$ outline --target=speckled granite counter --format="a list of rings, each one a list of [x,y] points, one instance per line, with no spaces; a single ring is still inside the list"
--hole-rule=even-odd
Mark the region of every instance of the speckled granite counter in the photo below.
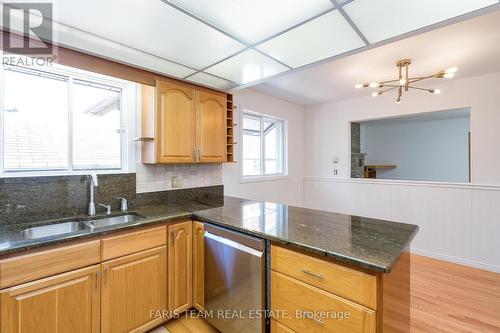
[[[99,236],[126,229],[192,217],[202,221],[215,224],[257,236],[320,255],[334,258],[340,261],[378,272],[388,272],[409,244],[418,230],[418,226],[307,209],[266,202],[253,201],[230,197],[224,197],[224,204],[190,201],[161,205],[139,206],[132,210],[145,218],[131,223],[117,225],[92,231],[80,231],[64,235],[30,240],[20,238],[21,231],[33,225],[22,224],[0,227],[0,255],[82,238]],[[70,220],[74,221],[85,217],[77,217]]]

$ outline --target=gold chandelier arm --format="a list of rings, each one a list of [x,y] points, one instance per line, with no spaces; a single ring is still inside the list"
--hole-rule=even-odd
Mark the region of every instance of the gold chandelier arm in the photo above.
[[[429,76],[420,77],[410,78],[409,80],[409,84],[417,82],[428,79],[437,77],[437,75],[431,75]]]
[[[432,93],[433,91],[433,89],[421,88],[419,87],[409,86],[409,88],[418,90],[430,92]]]
[[[380,91],[380,94],[393,90],[398,88],[400,86],[390,86],[390,88],[383,90]],[[387,84],[386,87],[388,87]]]

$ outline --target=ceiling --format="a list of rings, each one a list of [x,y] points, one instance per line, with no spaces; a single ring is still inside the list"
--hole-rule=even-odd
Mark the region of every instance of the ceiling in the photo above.
[[[496,10],[490,13],[397,41],[336,60],[316,65],[309,68],[272,79],[253,87],[253,89],[303,105],[310,105],[370,95],[371,90],[363,89],[354,89],[355,83],[374,82],[397,78],[396,60],[404,58],[411,58],[410,76],[429,75],[456,65],[459,69],[454,79],[464,78],[494,72],[500,72],[500,11]],[[433,85],[435,89],[440,85]]]
[[[56,41],[68,46],[158,72],[223,90],[252,86],[269,78],[282,76],[267,85],[285,96],[288,88],[295,92],[293,76],[287,88],[282,75],[289,72],[296,76],[299,70],[316,63],[339,57],[384,43],[404,34],[444,21],[498,6],[499,0],[263,0],[85,0],[53,0],[56,29]],[[318,92],[307,100],[299,96],[295,100],[301,103],[315,103],[327,96]],[[299,75],[311,75],[309,69]]]
[[[58,0],[52,0],[54,4],[55,41],[62,45],[222,90],[240,89],[266,82],[256,88],[302,104],[314,104],[344,96],[344,82],[351,86],[351,76],[356,76],[355,81],[366,75],[385,74],[381,69],[386,65],[373,61],[372,56],[366,57],[366,62],[346,62],[356,65],[352,68],[341,68],[332,61],[389,43],[412,34],[491,11],[500,8],[499,0],[267,0]],[[384,56],[385,64],[395,61],[386,47],[375,56]],[[405,56],[413,56],[413,52],[406,52]]]

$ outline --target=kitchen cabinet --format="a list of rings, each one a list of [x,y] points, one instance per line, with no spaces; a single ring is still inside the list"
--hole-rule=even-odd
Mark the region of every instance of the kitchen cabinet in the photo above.
[[[101,283],[102,302],[101,306],[102,312],[102,333],[125,332],[143,332],[162,323],[166,319],[152,315],[152,311],[162,311],[167,309],[167,293],[166,262],[167,250],[166,245],[156,248],[125,256],[102,263],[103,277]]]
[[[196,131],[197,153],[197,158],[198,162],[226,162],[226,122],[227,118],[226,113],[226,97],[212,93],[196,91],[196,115],[197,127]]]
[[[100,281],[99,275],[100,269],[99,264],[89,267],[53,276],[2,290],[0,294],[1,309],[0,314],[0,333],[29,333],[33,332],[44,333],[70,332],[75,333],[98,333],[100,329],[100,301],[99,297]]]
[[[388,273],[375,272],[342,263],[330,258],[321,257],[273,244],[271,248],[271,272],[270,276],[271,310],[275,312],[281,309],[292,315],[273,318],[271,325],[271,333],[285,332],[310,333],[336,332],[341,333],[406,333],[410,331],[410,255],[404,252]]]
[[[193,289],[193,306],[200,311],[204,311],[204,224],[201,222],[193,221]]]
[[[195,90],[185,86],[165,81],[158,81],[156,89],[157,107],[157,163],[191,163],[196,161],[196,111]]]
[[[142,162],[148,164],[189,163],[220,163],[228,161],[229,138],[233,135],[233,120],[228,118],[227,94],[172,80],[158,80],[156,87],[141,86],[141,142]]]
[[[180,313],[192,307],[192,267],[193,263],[192,250],[192,220],[174,224],[168,226],[168,233],[169,237],[168,244],[168,307],[170,312]]]

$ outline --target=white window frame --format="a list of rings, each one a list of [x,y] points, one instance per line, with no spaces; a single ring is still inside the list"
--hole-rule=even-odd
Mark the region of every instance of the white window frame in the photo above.
[[[72,94],[72,80],[77,79],[120,88],[122,92],[121,105],[121,122],[120,126],[121,130],[121,168],[109,169],[87,169],[73,170],[73,132],[72,117],[73,111],[70,104],[71,100],[68,101],[68,126],[67,130],[68,134],[68,162],[67,169],[53,170],[30,170],[8,171],[4,170],[4,100],[3,96],[4,78],[4,65],[0,63],[0,174],[0,178],[23,177],[58,176],[71,175],[104,174],[115,174],[135,172],[135,146],[132,140],[135,130],[134,126],[137,103],[136,98],[139,85],[135,83],[95,73],[68,67],[62,67],[57,65],[37,67],[35,66],[28,68],[48,72],[68,77],[69,86],[68,94]]]
[[[282,118],[245,109],[239,108],[241,111],[239,117],[240,131],[239,135],[240,149],[240,164],[239,162],[240,183],[260,182],[265,181],[280,180],[289,178],[288,173],[288,127],[287,120]],[[281,154],[283,158],[282,165],[283,163],[282,173],[266,175],[263,174],[259,175],[243,175],[243,116],[246,114],[260,118],[261,127],[261,147],[260,154],[261,172],[264,173],[265,167],[264,168],[265,160],[265,143],[263,133],[263,123],[265,120],[276,121],[280,121],[282,124],[282,148]]]

